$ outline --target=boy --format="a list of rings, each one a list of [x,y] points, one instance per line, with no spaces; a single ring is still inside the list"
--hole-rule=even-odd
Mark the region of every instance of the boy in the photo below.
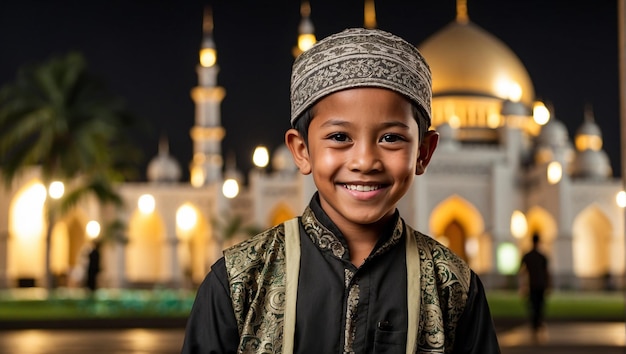
[[[396,209],[396,204],[409,188],[415,175],[423,174],[438,143],[438,133],[428,130],[430,123],[431,81],[429,67],[416,48],[401,38],[379,30],[349,29],[325,38],[297,58],[293,66],[291,88],[291,129],[286,132],[285,140],[301,173],[312,175],[318,190],[301,217],[281,224],[225,251],[199,289],[187,326],[182,353],[481,353],[500,353],[481,282],[465,263],[443,246],[406,225]]]

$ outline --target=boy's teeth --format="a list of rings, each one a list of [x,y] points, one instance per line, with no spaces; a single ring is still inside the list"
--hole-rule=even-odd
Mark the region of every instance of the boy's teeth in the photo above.
[[[347,188],[351,190],[354,190],[362,192],[366,192],[375,190],[379,189],[379,186],[377,185],[346,185],[346,189]]]

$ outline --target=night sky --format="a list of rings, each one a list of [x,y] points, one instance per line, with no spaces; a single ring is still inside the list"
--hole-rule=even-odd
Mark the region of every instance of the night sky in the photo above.
[[[244,171],[250,169],[252,151],[256,145],[263,144],[273,150],[282,144],[284,133],[289,126],[289,82],[293,47],[296,43],[300,0],[246,1],[227,0],[219,1],[175,0],[49,1],[0,1],[0,86],[14,80],[17,70],[22,64],[39,62],[76,49],[85,55],[91,72],[105,80],[112,92],[124,98],[131,110],[151,125],[150,131],[133,133],[144,152],[144,162],[140,167],[143,177],[147,162],[157,154],[159,135],[166,134],[170,142],[170,152],[179,160],[186,180],[193,147],[188,133],[194,122],[194,105],[189,92],[197,83],[196,68],[202,33],[202,16],[205,5],[213,6],[214,32],[220,70],[217,82],[226,89],[226,96],[222,104],[222,123],[227,133],[222,145],[224,154],[236,154],[237,166]],[[526,67],[534,84],[536,96],[553,104],[557,118],[565,123],[572,136],[583,121],[585,104],[592,104],[596,120],[604,135],[604,149],[609,153],[615,176],[620,174],[617,1],[603,0],[582,2],[533,0],[519,1],[485,0],[468,0],[469,19],[502,40],[515,52]],[[417,45],[455,19],[455,0],[380,0],[376,2],[378,28],[392,32]],[[311,0],[312,18],[318,40],[343,28],[363,26],[363,1]]]

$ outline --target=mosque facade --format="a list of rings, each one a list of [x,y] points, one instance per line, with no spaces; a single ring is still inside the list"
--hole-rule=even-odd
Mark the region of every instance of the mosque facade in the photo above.
[[[440,132],[440,144],[425,174],[418,177],[398,207],[407,222],[451,248],[479,274],[488,289],[516,287],[516,274],[522,254],[530,249],[532,234],[540,235],[541,247],[549,258],[555,288],[590,290],[624,287],[624,209],[615,201],[623,183],[613,175],[606,153],[602,149],[602,134],[590,110],[572,138],[562,122],[553,116],[546,122],[539,119],[551,110],[535,101],[533,84],[524,66],[506,44],[468,19],[465,9],[459,8],[456,19],[417,46],[431,66],[433,76],[432,127]],[[204,30],[197,84],[191,94],[196,107],[195,124],[189,129],[194,148],[189,181],[181,182],[181,166],[169,154],[166,140],[160,142],[158,155],[149,163],[146,183],[124,183],[118,188],[128,208],[114,215],[126,225],[123,233],[103,244],[100,288],[194,287],[200,283],[224,248],[301,213],[316,190],[311,177],[300,175],[284,145],[268,156],[272,169],[260,167],[249,172],[247,187],[242,185],[242,176],[223,155],[220,146],[225,132],[221,124],[220,104],[227,91],[218,85],[211,17],[205,16]],[[10,189],[0,191],[0,288],[40,286],[45,282],[46,256],[45,220],[31,216],[43,210],[46,192],[36,168],[22,176]],[[85,254],[97,233],[89,229],[90,221],[99,221],[111,212],[87,200],[54,225],[50,243],[50,268],[59,286],[82,286]],[[304,8],[300,36],[310,40],[314,29]]]

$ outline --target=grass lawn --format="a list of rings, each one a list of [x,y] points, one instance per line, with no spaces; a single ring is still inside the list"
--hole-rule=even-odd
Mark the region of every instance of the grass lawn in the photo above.
[[[49,300],[42,289],[14,289],[0,292],[0,321],[21,320],[49,320],[62,319],[167,317],[182,318],[187,316],[192,305],[195,294],[193,291],[183,291],[167,289],[151,290],[99,290],[92,299],[81,289],[68,290],[58,289]],[[548,319],[596,319],[623,320],[625,315],[624,294],[620,292],[602,293],[570,292],[554,292],[547,297],[546,314]],[[525,318],[527,314],[524,301],[518,293],[509,291],[489,291],[487,295],[493,318]]]
[[[546,303],[546,317],[549,319],[598,319],[625,320],[625,298],[623,292],[575,292],[555,292],[547,294]],[[526,317],[528,313],[525,300],[518,293],[510,291],[492,291],[487,293],[488,301],[490,305],[490,309],[494,318],[517,318]]]

